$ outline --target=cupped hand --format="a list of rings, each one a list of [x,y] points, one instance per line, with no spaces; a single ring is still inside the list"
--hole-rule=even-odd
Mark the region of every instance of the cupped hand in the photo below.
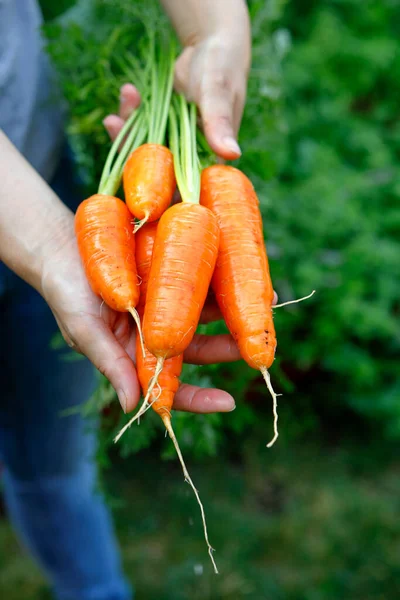
[[[135,350],[136,328],[130,315],[113,311],[100,300],[92,291],[87,281],[80,259],[73,228],[73,214],[65,220],[62,232],[53,243],[53,247],[48,249],[47,258],[42,267],[41,292],[53,312],[64,338],[69,346],[88,357],[97,369],[106,376],[116,391],[121,405],[125,412],[131,412],[140,400],[140,388],[135,366]],[[177,392],[173,409],[202,413],[231,411],[235,406],[233,398],[225,391],[213,389],[203,389],[192,385],[182,384]],[[240,358],[237,347],[229,335],[212,336],[196,335],[185,354],[185,362],[195,364],[205,364],[234,361]],[[216,308],[211,301],[205,308],[201,321],[205,322],[220,317]]]

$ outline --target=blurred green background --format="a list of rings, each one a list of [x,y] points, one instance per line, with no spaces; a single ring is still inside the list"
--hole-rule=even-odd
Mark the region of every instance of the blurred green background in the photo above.
[[[280,438],[271,451],[264,448],[272,432],[271,400],[258,375],[244,364],[185,368],[184,380],[228,389],[236,398],[237,410],[227,415],[174,414],[174,425],[194,480],[201,493],[221,575],[214,577],[206,554],[197,507],[156,415],[150,414],[122,439],[120,455],[109,447],[114,431],[124,420],[105,380],[88,407],[90,411],[105,407],[99,454],[103,485],[113,506],[127,572],[136,586],[138,598],[165,600],[230,600],[244,598],[259,600],[394,600],[400,597],[400,390],[399,365],[400,147],[400,6],[396,0],[250,0],[253,31],[253,64],[240,140],[244,155],[238,163],[253,181],[260,197],[273,282],[281,302],[317,291],[310,301],[275,311],[278,350],[271,376],[279,393]],[[125,80],[120,62],[127,53],[135,53],[142,29],[134,11],[147,12],[152,3],[146,0],[82,0],[59,22],[51,21],[75,2],[42,0],[49,46],[70,111],[68,134],[87,193],[93,191],[109,144],[100,120],[117,109],[119,85]],[[38,570],[19,548],[6,520],[0,521],[0,588],[9,600],[50,598],[47,587]],[[208,326],[209,333],[221,330],[222,324]]]

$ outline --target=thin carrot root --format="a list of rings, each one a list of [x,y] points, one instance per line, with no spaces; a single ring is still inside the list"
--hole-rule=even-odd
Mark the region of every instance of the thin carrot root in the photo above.
[[[114,443],[117,443],[122,436],[128,428],[144,414],[152,405],[158,398],[161,392],[161,388],[159,394],[149,403],[149,399],[155,386],[158,385],[158,377],[162,370],[164,362],[164,359],[160,358],[157,361],[155,372],[149,384],[148,390],[141,407],[134,417],[123,427],[114,439]]]
[[[135,308],[129,308],[129,312],[132,316],[136,324],[140,340],[140,343],[144,357],[146,353],[144,343],[141,325],[140,318]]]
[[[138,426],[140,423],[140,419],[152,406],[159,398],[162,392],[161,386],[157,383],[158,389],[159,387],[157,395],[154,395],[154,390],[150,392],[148,391],[144,399],[141,407],[139,411],[132,421],[133,423],[136,419],[138,422]],[[153,397],[151,403],[149,399],[149,397],[150,399],[150,393],[151,393]]]
[[[277,439],[279,435],[278,430],[278,423],[277,400],[278,395],[273,389],[271,382],[270,377],[268,370],[263,366],[260,370],[266,383],[272,397],[273,401],[274,428],[274,435],[271,441],[267,445],[268,448],[272,447]]]
[[[174,445],[184,473],[185,481],[191,486],[193,490],[200,508],[204,532],[205,541],[208,547],[208,551],[215,573],[218,574],[218,570],[213,555],[214,550],[209,542],[204,508],[199,496],[199,494],[188,472],[177,440],[172,427],[170,415],[164,414],[161,417],[171,439]]]
[[[139,420],[142,415],[149,410],[154,403],[158,400],[160,394],[153,398],[151,402],[148,401],[148,396],[147,394],[137,414],[122,428],[114,439],[114,443],[117,443],[122,436],[131,426],[135,421]]]
[[[158,379],[164,365],[164,359],[159,357],[157,360],[155,371],[153,376],[150,381],[144,401],[145,403],[149,399],[152,393],[155,386],[158,385]]]
[[[138,232],[141,227],[147,223],[149,218],[149,214],[146,210],[145,215],[145,217],[137,222],[135,223],[133,232],[134,234]]]
[[[310,298],[315,294],[316,290],[313,290],[310,294],[304,297],[294,300],[278,304],[272,307],[272,309],[278,308],[289,305],[301,302]]]

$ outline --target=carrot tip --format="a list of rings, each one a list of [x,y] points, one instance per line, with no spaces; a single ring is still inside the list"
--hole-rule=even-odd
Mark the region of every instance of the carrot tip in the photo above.
[[[160,394],[156,397],[150,402],[148,401],[149,393],[148,393],[145,398],[139,410],[120,431],[114,439],[114,443],[117,443],[122,436],[131,426],[135,421],[139,421],[141,416],[150,409],[153,404],[158,400]]]
[[[141,220],[135,223],[133,233],[136,234],[142,226],[146,224],[148,221],[149,217],[149,213],[147,212],[145,212],[145,217]]]
[[[187,470],[179,445],[172,427],[170,416],[164,413],[161,417],[168,433],[173,443],[183,470],[185,482],[189,484],[193,490],[200,508],[203,526],[205,540],[208,548],[208,553],[212,562],[215,574],[219,573],[214,559],[212,554],[214,550],[209,541],[208,536],[205,514],[203,505],[200,499],[198,491],[194,485],[192,480]]]
[[[268,448],[272,447],[277,439],[279,435],[278,428],[278,423],[277,400],[278,396],[273,389],[271,382],[270,377],[268,370],[263,366],[260,370],[266,383],[272,397],[273,401],[274,428],[274,435],[271,441],[267,445]]]
[[[132,316],[136,324],[140,340],[141,347],[143,355],[145,356],[146,352],[143,339],[142,331],[141,327],[140,318],[135,308],[131,308],[130,307],[129,312]]]

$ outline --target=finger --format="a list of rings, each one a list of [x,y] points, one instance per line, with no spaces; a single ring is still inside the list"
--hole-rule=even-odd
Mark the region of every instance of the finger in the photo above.
[[[203,126],[206,137],[211,148],[221,157],[227,160],[233,160],[240,157],[241,151],[236,139],[234,128],[234,98],[229,77],[221,70],[214,70],[208,74],[202,86],[199,103]]]
[[[203,324],[217,321],[222,319],[222,315],[215,298],[207,299],[202,311],[200,319],[200,323]]]
[[[103,120],[103,124],[110,138],[112,142],[116,139],[124,124],[124,120],[120,117],[116,115],[109,115]]]
[[[130,83],[126,83],[121,87],[120,92],[120,102],[119,115],[124,121],[128,119],[133,110],[135,110],[139,107],[141,99],[140,94],[136,87]]]
[[[246,87],[243,88],[240,92],[236,94],[233,110],[233,125],[235,136],[236,137],[238,136],[244,109],[246,94]]]
[[[129,412],[134,409],[140,399],[140,388],[134,364],[110,330],[102,320],[93,318],[82,323],[82,319],[68,330],[69,337],[77,342],[79,349],[110,382],[117,394],[124,412]]]
[[[173,205],[181,202],[181,196],[178,188],[177,186],[174,192],[171,204]]]
[[[274,290],[274,295],[272,304],[275,305],[278,303],[278,296],[276,292]]]
[[[194,46],[187,46],[183,51],[176,61],[175,65],[174,78],[174,87],[176,92],[180,94],[185,94],[188,101],[192,101],[196,100],[192,96],[190,92],[190,70],[194,52]]]
[[[230,412],[234,410],[235,404],[233,397],[225,391],[209,388],[201,388],[187,384],[181,384],[175,396],[173,406],[174,410],[196,413]]]
[[[112,141],[115,140],[122,128],[126,120],[129,116],[140,104],[141,99],[138,90],[131,84],[125,84],[121,87],[120,94],[120,100],[119,115],[110,114],[103,120],[103,124]]]
[[[200,334],[195,334],[194,338],[184,354],[184,362],[190,364],[205,365],[237,361],[241,359],[239,350],[232,336],[228,334],[222,334],[213,336],[209,336]]]

